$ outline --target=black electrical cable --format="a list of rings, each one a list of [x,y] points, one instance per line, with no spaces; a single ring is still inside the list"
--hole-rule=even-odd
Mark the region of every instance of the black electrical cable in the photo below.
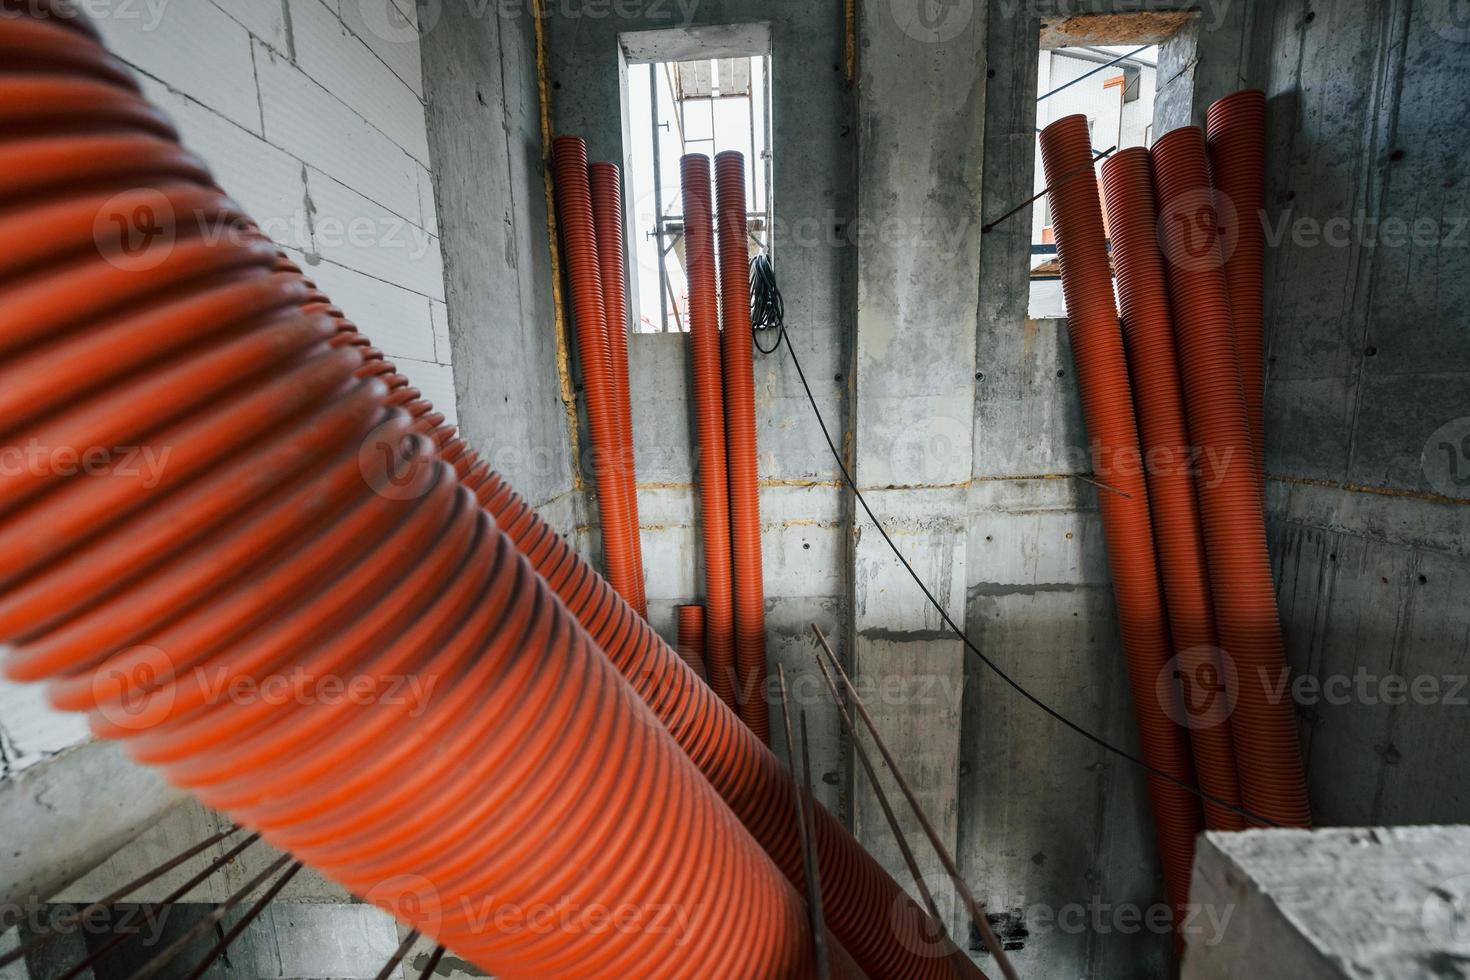
[[[1264,826],[1281,827],[1279,823],[1236,806],[1158,768],[1073,721],[1032,693],[978,648],[955,622],[899,549],[858,488],[832,438],[787,332],[784,322],[784,306],[770,261],[763,253],[750,260],[752,331],[774,329],[778,331],[776,343],[769,349],[760,348],[764,354],[774,352],[783,340],[829,449],[847,485],[889,548],[948,627],[982,663],[1019,694],[1055,720],[1093,743],[1155,776],[1181,788],[1201,799]]]
[[[784,303],[776,283],[773,267],[764,254],[759,254],[750,261],[751,320],[755,347],[763,354],[770,354],[776,351],[785,335],[784,318]],[[760,342],[761,330],[778,329],[777,339],[768,350]]]

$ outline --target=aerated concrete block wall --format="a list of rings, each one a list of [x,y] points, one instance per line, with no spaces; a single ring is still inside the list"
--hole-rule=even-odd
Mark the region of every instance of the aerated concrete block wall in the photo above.
[[[144,92],[173,118],[186,145],[205,160],[220,183],[453,422],[458,414],[446,295],[416,6],[409,0],[100,0],[85,5],[111,50],[136,72]],[[0,682],[0,810],[6,814],[5,894],[37,895],[94,864],[178,797],[153,776],[129,765],[112,747],[89,745],[85,718],[49,710],[41,688]],[[111,800],[83,805],[88,786],[107,785]]]

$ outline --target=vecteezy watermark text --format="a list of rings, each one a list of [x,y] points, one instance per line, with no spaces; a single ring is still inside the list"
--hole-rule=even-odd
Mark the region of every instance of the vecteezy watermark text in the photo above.
[[[167,446],[52,446],[33,438],[23,443],[11,444],[0,447],[0,478],[37,477],[109,476],[138,479],[143,488],[152,489],[160,484],[172,450]]]

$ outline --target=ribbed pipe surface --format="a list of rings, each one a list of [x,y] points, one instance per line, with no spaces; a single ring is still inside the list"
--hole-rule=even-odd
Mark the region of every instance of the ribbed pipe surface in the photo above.
[[[656,632],[623,601],[600,576],[495,473],[479,463],[466,479],[478,498],[653,711],[798,890],[805,892],[805,875],[797,827],[792,817],[796,806],[793,778],[767,747]],[[954,949],[923,911],[830,812],[818,806],[816,825],[824,914],[829,929],[873,980],[980,976],[966,958],[948,959]]]
[[[1184,728],[1170,718],[1158,693],[1159,678],[1168,676],[1170,646],[1151,528],[1148,491],[1143,471],[1123,341],[1115,307],[1101,202],[1090,164],[1092,153],[1086,117],[1072,114],[1046,126],[1039,139],[1050,197],[1073,357],[1097,481],[1111,489],[1099,489],[1098,496],[1142,755],[1150,765],[1187,784],[1195,781]],[[1197,799],[1184,789],[1157,776],[1148,778],[1160,858],[1168,893],[1177,911],[1187,899],[1194,840],[1203,823]]]
[[[1165,702],[1171,717],[1187,726],[1200,788],[1237,809],[1240,802],[1216,632],[1193,477],[1194,461],[1187,431],[1162,254],[1159,250],[1149,151],[1136,147],[1117,151],[1101,167],[1121,323],[1144,456],[1151,516],[1175,658],[1171,671],[1159,678],[1158,697],[1184,699]],[[1243,827],[1238,813],[1207,800],[1204,809],[1207,829],[1234,830]],[[1176,675],[1184,690],[1177,691],[1171,675]]]
[[[735,659],[738,679],[741,717],[763,742],[770,743],[770,731],[765,634],[765,620],[753,365],[754,350],[751,328],[744,155],[736,151],[724,151],[715,157],[715,176],[718,217],[720,291],[728,479],[733,561]]]
[[[639,690],[706,773],[711,782],[729,795],[774,851],[782,854],[787,874],[803,881],[795,828],[787,817],[794,807],[790,776],[611,587],[511,493],[406,380],[289,261],[264,242],[232,250],[215,243],[200,260],[189,241],[181,240],[163,265],[182,282],[234,269],[245,270],[238,288],[227,281],[206,295],[179,294],[152,276],[130,290],[131,277],[95,262],[66,264],[64,283],[51,274],[21,281],[30,288],[2,284],[8,301],[0,337],[0,356],[12,352],[19,364],[78,363],[43,344],[30,343],[87,322],[94,331],[98,314],[112,312],[120,302],[179,300],[132,316],[119,309],[111,344],[94,335],[86,339],[114,359],[97,358],[77,368],[77,376],[93,384],[146,362],[138,352],[164,357],[219,330],[250,322],[251,311],[269,304],[260,298],[246,304],[246,296],[274,296],[275,308],[294,307],[334,325],[329,352],[347,390],[361,393],[331,403],[318,413],[302,417],[301,402],[321,386],[303,386],[301,372],[290,373],[247,402],[243,414],[233,402],[223,423],[203,426],[204,460],[194,443],[179,446],[164,481],[198,477],[168,498],[168,506],[144,508],[115,529],[105,522],[114,521],[122,504],[150,498],[133,483],[115,481],[101,493],[86,490],[74,497],[90,506],[77,510],[68,499],[42,513],[48,533],[40,536],[35,525],[7,523],[0,531],[12,556],[0,630],[21,644],[67,626],[74,614],[94,603],[111,587],[130,583],[153,566],[174,557],[191,558],[195,542],[182,540],[179,529],[199,527],[229,532],[242,550],[219,552],[225,559],[176,580],[174,587],[196,581],[198,575],[249,575],[256,567],[239,563],[267,548],[292,548],[291,542],[323,521],[323,509],[344,486],[352,486],[375,465],[384,469],[373,504],[410,509],[431,493],[442,512],[442,477],[429,478],[444,471],[418,453],[399,453],[405,431],[423,435],[466,487],[488,503],[527,560],[545,571],[562,570],[557,591],[592,620],[602,644],[618,653],[617,668],[639,684]],[[966,963],[954,965],[943,959],[952,947],[932,940],[934,928],[875,861],[854,842],[834,818],[824,812],[820,818],[818,839],[825,881],[838,882],[845,900],[832,902],[829,921],[846,923],[868,961],[878,965],[873,977],[980,976],[979,971]],[[425,643],[441,658],[464,644],[442,624],[459,617],[514,616],[514,620],[497,627],[496,637],[542,636],[539,591],[524,602],[487,603],[468,578],[464,559],[451,578],[457,584],[452,602],[446,595],[423,622],[403,618],[403,601],[369,606],[381,612],[352,631],[355,642],[370,643],[373,631],[401,630],[393,649],[374,662],[385,670],[410,665]],[[0,33],[0,51],[10,64],[43,64],[48,73],[75,66],[97,77],[127,83],[128,75],[120,64],[101,54],[90,38],[79,44],[62,29],[22,20],[6,23]],[[84,206],[61,209],[79,218],[69,236],[49,223],[25,222],[34,234],[15,240],[1,261],[10,272],[36,270],[44,260],[77,254],[79,241],[91,241],[97,209]],[[202,716],[183,733],[191,740],[148,740],[148,731],[122,725],[139,737],[136,745],[187,761],[190,746],[257,728],[269,736],[270,705],[257,701],[213,720]],[[568,729],[566,712],[578,713],[587,702],[570,696],[567,681],[576,658],[562,671],[563,659],[533,650],[538,656],[517,656],[513,665],[523,679],[542,671],[560,677],[557,702],[527,696],[529,689],[519,686],[516,704],[506,706],[504,714],[514,713],[517,703],[538,716],[540,729],[553,717],[553,729]],[[568,786],[581,784],[558,769],[545,780],[524,767],[538,752],[508,760],[499,752],[484,763],[476,753],[470,778],[500,786],[526,786],[525,806],[557,804],[556,781],[569,778]],[[700,860],[644,853],[648,875],[642,882],[651,890],[668,884],[679,869],[664,869],[664,863],[698,865],[707,880],[721,883],[721,895],[712,905],[691,907],[721,909],[730,896],[730,876],[722,862],[729,848],[704,846],[698,834],[679,838],[700,849]],[[213,449],[212,437],[263,420],[302,433],[302,439],[241,454],[232,463],[212,471],[200,470],[232,448]],[[745,947],[744,957],[707,963],[711,976],[787,976],[780,963],[758,963],[766,944],[743,929],[744,916],[718,920],[720,932]],[[476,685],[457,686],[455,725],[477,722],[499,726],[500,703]],[[376,886],[370,898],[401,912],[414,912],[426,898],[422,881],[411,876]],[[175,149],[143,146],[146,158],[161,160],[164,169],[207,183],[210,175],[197,160]],[[356,477],[343,462],[331,484],[301,475],[308,464],[322,466],[331,461],[330,449],[347,441]],[[366,763],[364,772],[380,780],[375,790],[415,772],[422,760],[406,748],[393,754],[394,770],[384,773]],[[601,937],[603,960],[593,967],[577,967],[573,975],[600,975],[604,962],[638,976],[642,967],[622,955],[618,942]],[[112,176],[131,185],[158,185],[150,165],[118,155]],[[109,531],[106,544],[85,552],[86,559],[51,565],[73,540],[100,530]],[[452,536],[470,557],[497,570],[520,562],[501,548],[490,555],[459,535]],[[760,894],[740,901],[766,913],[761,923],[786,923],[785,903],[778,895]],[[426,797],[458,805],[463,798],[446,792],[443,784],[410,783],[421,795],[398,809],[400,814],[421,807]],[[698,950],[687,950],[645,975],[662,976],[666,968],[682,973],[702,971]],[[293,519],[287,506],[276,507],[281,485],[301,488],[307,509]],[[509,827],[513,834],[526,816],[524,808],[491,814],[489,832]],[[619,759],[590,760],[591,769],[614,769],[639,755],[624,742]],[[418,741],[379,726],[370,735],[375,742],[384,737],[401,749]],[[620,822],[618,826],[669,827],[688,832],[683,820],[645,815],[658,823]],[[406,575],[398,590],[416,584],[427,592],[441,592],[438,579]],[[256,506],[262,511],[261,522],[237,534],[235,521]],[[498,655],[471,657],[459,666],[486,670],[504,659]],[[406,411],[412,424],[387,418],[377,423],[379,405]],[[714,837],[723,825],[718,815],[695,817],[690,826],[711,826]],[[523,975],[501,958],[483,965],[509,976]],[[839,975],[856,975],[855,968],[845,967],[843,949],[833,946]],[[530,883],[519,877],[499,895],[516,897]],[[436,910],[429,907],[425,921],[412,920],[435,936]],[[151,685],[157,677],[150,662],[133,678]],[[54,395],[60,404],[75,399],[79,387],[67,387]],[[101,170],[87,153],[73,154],[76,165]],[[532,969],[536,976],[560,976],[542,960]],[[23,113],[27,104],[5,99],[3,111]],[[44,167],[28,170],[37,182],[56,176]],[[37,52],[54,48],[63,55],[57,61],[41,60]],[[549,626],[575,632],[563,620],[547,612]],[[453,763],[454,755],[434,741],[436,757]],[[28,371],[24,378],[7,377],[7,392],[30,380]],[[345,739],[350,733],[327,724],[317,729]],[[156,113],[136,111],[135,105],[127,118],[161,118]],[[414,525],[413,539],[426,543],[421,521]],[[420,833],[423,823],[417,819],[400,833]],[[54,314],[46,297],[69,304]],[[427,545],[436,561],[448,561],[435,545]],[[30,193],[36,188],[13,180],[11,187]],[[405,647],[407,635],[424,640],[424,644]],[[468,816],[462,813],[455,832],[463,834]],[[309,764],[311,758],[295,751],[289,758]],[[524,870],[526,854],[508,855]],[[153,698],[150,711],[168,703],[168,698]],[[526,839],[532,849],[546,841],[533,835]],[[625,853],[621,840],[615,842],[609,853]],[[487,753],[499,745],[498,736],[483,746]],[[483,795],[477,789],[469,798],[468,806]],[[17,153],[9,154],[11,162],[24,162]],[[537,792],[552,783],[549,797]],[[489,524],[476,524],[490,538]],[[215,388],[214,398],[224,398],[224,389]],[[132,202],[119,213],[133,214]],[[352,784],[353,792],[363,788],[359,779]],[[534,778],[531,784],[517,783],[523,777]],[[36,309],[51,314],[38,320]],[[210,769],[207,754],[200,769]],[[513,772],[496,768],[515,764]],[[130,714],[112,715],[126,722]],[[100,726],[108,719],[93,715]],[[379,812],[365,805],[364,814]],[[310,575],[297,581],[319,581]],[[378,638],[388,643],[389,632]],[[575,743],[570,734],[562,742]]]
[[[1230,208],[1230,215],[1221,215],[1230,245],[1224,268],[1231,305],[1232,320],[1257,480],[1264,494],[1264,267],[1265,233],[1264,227],[1266,130],[1265,96],[1263,91],[1249,88],[1214,101],[1207,111],[1206,138],[1218,209]]]
[[[602,268],[598,252],[585,142],[578,136],[559,136],[554,139],[553,159],[558,219],[573,305],[576,347],[582,376],[601,531],[604,565],[614,587],[637,609],[643,572],[636,562],[632,540],[626,484],[621,473],[622,443],[618,397],[613,379],[612,356],[608,338]]]
[[[601,275],[607,346],[609,354],[609,385],[614,398],[619,435],[615,469],[623,490],[627,530],[626,535],[634,571],[635,599],[629,603],[645,618],[647,613],[637,494],[628,370],[627,304],[625,282],[624,236],[621,175],[616,164],[600,162],[589,165],[589,178]]]
[[[738,714],[742,713],[735,660],[733,625],[733,570],[726,454],[725,416],[716,265],[711,192],[710,160],[699,153],[681,157],[681,186],[684,205],[686,271],[693,389],[698,447],[697,473],[699,514],[704,549],[706,663],[710,687]]]
[[[1197,127],[1186,127],[1163,135],[1151,150],[1160,215],[1160,226],[1190,438],[1201,453],[1201,476],[1196,480],[1214,609],[1227,678],[1237,678],[1230,719],[1242,802],[1248,811],[1287,826],[1308,826],[1310,815],[1292,705],[1276,688],[1286,664],[1267,545],[1262,499],[1253,456],[1249,421],[1241,386],[1231,314],[1203,134]]]
[[[793,780],[774,755],[586,561],[453,433],[377,349],[368,348],[363,373],[385,380],[391,393],[388,401],[406,405],[418,431],[431,432],[445,460],[452,460],[463,483],[492,516],[666,727],[799,891],[805,890],[805,875],[796,823],[778,816],[795,808]],[[827,926],[874,980],[891,977],[956,978],[984,976],[963,954],[936,966],[934,962],[955,952],[928,917],[828,811],[818,806],[817,837],[822,880],[846,883],[841,893],[823,897]],[[341,330],[356,330],[343,319]]]
[[[673,740],[455,475],[474,463],[439,417],[218,193],[84,26],[0,17],[0,214],[27,216],[30,232],[0,259],[0,390],[32,384],[36,364],[67,364],[47,402],[4,418],[7,444],[39,446],[48,461],[0,491],[0,536],[8,550],[0,596],[0,633],[10,677],[49,681],[54,704],[89,712],[93,729],[277,845],[499,977],[810,976],[809,934],[801,900]],[[596,927],[584,912],[627,909],[647,917],[667,908],[704,911],[684,929]],[[66,97],[87,78],[109,85],[110,110]],[[162,465],[149,472],[116,448],[157,449]],[[15,86],[57,108],[41,117],[11,94]],[[105,157],[86,151],[100,140],[116,147]],[[404,697],[402,681],[418,683],[419,698]],[[195,209],[192,191],[213,199]]]
[[[695,673],[702,677],[706,674],[704,655],[704,606],[696,604],[681,604],[676,607],[677,642],[676,647],[678,653]]]

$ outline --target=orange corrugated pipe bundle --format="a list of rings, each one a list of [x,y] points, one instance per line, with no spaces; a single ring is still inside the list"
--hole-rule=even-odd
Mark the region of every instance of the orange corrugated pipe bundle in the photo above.
[[[1265,235],[1263,223],[1266,139],[1265,96],[1261,90],[1249,88],[1214,101],[1207,111],[1206,134],[1217,209],[1229,212],[1219,214],[1226,230],[1225,278],[1230,300],[1234,333],[1257,480],[1264,493],[1264,265]]]
[[[367,347],[362,375],[381,378],[390,390],[389,403],[403,405],[415,418],[414,430],[427,433],[469,488],[635,689],[799,890],[806,886],[796,823],[778,817],[795,807],[793,780],[774,755],[590,565],[483,462],[377,350]],[[956,955],[937,927],[835,817],[818,806],[817,837],[822,881],[846,883],[838,894],[823,897],[828,925],[874,978],[935,978],[984,976],[966,957]],[[366,340],[333,308],[348,342],[366,346]],[[283,259],[280,267],[301,273]]]
[[[715,169],[718,215],[720,293],[728,476],[734,577],[734,636],[741,719],[765,742],[770,742],[769,704],[766,695],[767,678],[764,598],[753,369],[753,343],[750,325],[750,299],[744,157],[738,151],[725,151],[716,155]]]
[[[1152,149],[1163,248],[1190,436],[1200,455],[1197,485],[1214,610],[1227,679],[1237,679],[1230,718],[1242,803],[1250,813],[1287,826],[1308,826],[1310,814],[1292,704],[1274,687],[1286,667],[1266,538],[1262,496],[1256,476],[1248,416],[1243,395],[1203,134],[1196,126],[1170,131]]]
[[[333,307],[345,342],[365,347],[362,375],[379,378],[389,387],[388,404],[403,406],[415,419],[413,430],[427,434],[481,503],[662,722],[798,890],[804,890],[806,881],[796,823],[782,816],[795,810],[793,777],[726,704],[585,560],[470,449],[415,388]],[[821,881],[842,883],[839,890],[823,893],[827,927],[873,980],[971,978],[985,975],[950,943],[939,928],[832,814],[818,804],[816,828]],[[282,257],[277,267],[300,275],[299,269]],[[327,306],[329,301],[312,287],[315,301]]]
[[[723,393],[711,193],[710,160],[702,154],[687,154],[680,159],[685,228],[685,253],[698,453],[697,475],[700,518],[704,545],[706,661],[710,686],[739,716],[743,708],[737,693],[738,676],[734,656],[731,534],[726,459],[725,411]]]
[[[1148,501],[1122,337],[1115,307],[1101,202],[1092,170],[1090,138],[1085,116],[1069,115],[1045,127],[1039,139],[1052,210],[1075,369],[1098,482],[1104,486],[1098,495],[1142,754],[1147,764],[1188,785],[1194,781],[1186,733],[1168,714],[1156,691],[1160,676],[1167,672],[1171,649],[1156,564]],[[1197,798],[1179,785],[1150,774],[1149,785],[1160,857],[1167,889],[1178,918],[1188,894],[1194,839],[1203,825]]]
[[[680,604],[675,607],[676,614],[677,636],[676,650],[695,673],[703,677],[706,673],[704,661],[704,606],[697,604]]]
[[[416,419],[414,430],[428,433],[471,491],[654,712],[799,891],[806,881],[796,823],[780,816],[795,808],[793,777],[701,678],[552,527],[543,521],[488,465],[480,460],[380,352],[368,347],[361,373],[382,379],[390,388],[389,403],[402,404]],[[941,931],[836,818],[818,804],[816,828],[821,881],[843,883],[839,891],[824,894],[825,918],[830,929],[872,978],[960,978],[984,975],[943,936]],[[334,309],[346,339],[365,346],[367,341]],[[280,267],[301,273],[283,259]]]
[[[500,977],[810,976],[809,930],[800,897],[455,474],[469,458],[435,412],[365,345],[231,203],[79,18],[0,17],[0,213],[20,228],[0,259],[0,392],[27,386],[49,366],[49,391],[5,417],[8,442],[88,452],[84,473],[59,464],[5,480],[0,489],[0,534],[8,560],[0,579],[0,632],[11,677],[49,681],[54,704],[90,712],[92,728],[307,863]],[[670,904],[710,911],[684,930],[532,927],[534,910],[626,909],[645,916]],[[156,447],[157,471],[121,459],[113,446]],[[486,903],[515,910],[527,927],[485,926]],[[354,697],[335,696],[318,680],[353,678]],[[271,679],[291,678],[293,698],[267,695]],[[401,680],[418,681],[420,697],[402,697]]]
[[[1157,236],[1157,217],[1148,150],[1138,146],[1118,151],[1101,166],[1120,313],[1145,463],[1153,532],[1158,555],[1176,664],[1182,691],[1177,690],[1171,676],[1160,677],[1159,698],[1172,698],[1170,715],[1187,726],[1200,788],[1227,806],[1207,800],[1203,803],[1207,829],[1240,830],[1239,793],[1214,619],[1193,478],[1193,460],[1185,418],[1164,269]]]
[[[770,750],[681,658],[569,545],[482,462],[466,477],[467,484],[624,675],[797,888],[804,890],[805,878],[798,827],[790,815],[796,806],[793,778]],[[923,980],[983,975],[944,938],[938,927],[829,811],[817,806],[816,839],[826,924],[873,980]]]
[[[627,305],[624,272],[622,189],[619,169],[615,164],[601,162],[590,164],[589,178],[600,266],[608,352],[609,385],[615,399],[619,438],[615,468],[623,490],[627,529],[626,538],[634,570],[635,598],[629,603],[643,616],[647,617],[647,609],[637,497],[628,369]]]
[[[558,136],[554,140],[553,160],[558,217],[572,298],[576,346],[582,375],[587,419],[591,443],[605,566],[611,583],[636,609],[640,593],[641,569],[636,564],[629,529],[628,503],[620,466],[622,436],[619,421],[619,402],[614,385],[599,256],[589,181],[586,144],[579,136]]]

